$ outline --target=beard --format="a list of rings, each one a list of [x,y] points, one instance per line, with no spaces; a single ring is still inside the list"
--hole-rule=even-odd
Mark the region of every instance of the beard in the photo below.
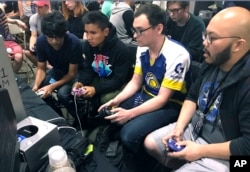
[[[214,55],[214,59],[211,63],[210,61],[210,64],[215,66],[219,66],[227,62],[231,57],[231,49],[232,45],[230,45],[226,47],[223,51],[219,53],[215,56]],[[210,54],[210,52],[205,49],[204,51],[211,57]]]

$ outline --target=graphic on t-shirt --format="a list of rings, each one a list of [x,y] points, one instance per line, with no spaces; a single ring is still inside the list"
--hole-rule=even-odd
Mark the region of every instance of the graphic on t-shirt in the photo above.
[[[176,65],[174,71],[176,72],[170,76],[172,77],[170,78],[175,79],[180,79],[184,76],[182,76],[184,69],[184,67],[182,63],[180,63]]]
[[[206,82],[203,86],[201,90],[201,93],[198,102],[200,108],[201,106],[201,110],[203,111],[205,110],[209,100],[209,94],[212,94],[208,92],[213,90],[210,90],[210,88],[214,86],[216,88],[218,85],[218,83]],[[205,115],[206,120],[211,121],[209,122],[214,122],[219,112],[219,110],[218,110],[221,103],[222,95],[220,92],[219,94],[216,98],[206,114]]]
[[[100,77],[105,77],[109,76],[112,72],[111,68],[110,70],[111,65],[109,64],[108,63],[108,59],[110,58],[101,54],[95,54],[94,61],[92,63],[92,67],[94,71],[98,73]]]
[[[158,81],[156,77],[152,72],[148,72],[145,77],[145,78],[147,85],[151,87],[151,88],[158,89],[160,88],[160,83],[159,85]]]

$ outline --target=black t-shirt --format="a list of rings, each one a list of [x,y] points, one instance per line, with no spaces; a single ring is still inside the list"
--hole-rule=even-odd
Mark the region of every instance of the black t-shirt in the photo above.
[[[199,109],[194,116],[193,116],[192,121],[193,127],[199,119],[200,115],[198,111],[203,112],[204,112],[209,101],[212,99],[213,95],[217,95],[215,99],[211,101],[213,102],[208,111],[205,115],[204,123],[201,131],[200,136],[204,139],[209,143],[217,143],[224,142],[225,138],[223,130],[221,125],[220,114],[220,107],[223,97],[222,91],[217,94],[215,93],[218,87],[222,85],[224,80],[227,76],[227,72],[224,72],[220,70],[218,70],[211,73],[211,75],[206,79],[203,80],[206,82],[202,83],[198,100],[198,103]]]

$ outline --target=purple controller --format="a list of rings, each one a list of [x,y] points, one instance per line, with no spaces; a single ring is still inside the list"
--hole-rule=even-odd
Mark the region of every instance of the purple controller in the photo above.
[[[80,96],[84,93],[84,90],[80,88],[76,89],[77,88],[74,88],[71,93],[73,94],[71,95],[75,95]]]
[[[185,148],[185,146],[177,145],[175,140],[173,139],[169,139],[168,142],[168,146],[170,151],[172,152],[172,151],[176,152],[180,151]]]

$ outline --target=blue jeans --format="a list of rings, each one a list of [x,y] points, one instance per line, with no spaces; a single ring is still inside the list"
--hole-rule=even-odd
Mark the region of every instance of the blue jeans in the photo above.
[[[74,82],[74,80],[72,80],[67,83],[56,89],[57,91],[57,97],[59,102],[62,102],[69,99],[69,97],[71,94],[71,89]],[[46,72],[46,76],[41,85],[40,84],[40,88],[47,85],[51,84],[52,79],[57,80],[61,79],[62,76],[59,76],[54,73],[53,69],[51,69]],[[61,116],[63,115],[60,108],[55,104],[55,101],[52,96],[49,97],[44,99],[45,102]]]
[[[133,119],[124,125],[121,130],[120,134],[121,140],[123,144],[127,149],[133,153],[138,154],[142,149],[143,151],[143,143],[146,136],[153,131],[177,120],[180,110],[181,106],[175,103],[169,102],[165,105],[165,106],[158,110],[141,115]],[[121,104],[121,107],[128,109],[133,108],[134,104],[134,97],[132,97],[127,100]]]

